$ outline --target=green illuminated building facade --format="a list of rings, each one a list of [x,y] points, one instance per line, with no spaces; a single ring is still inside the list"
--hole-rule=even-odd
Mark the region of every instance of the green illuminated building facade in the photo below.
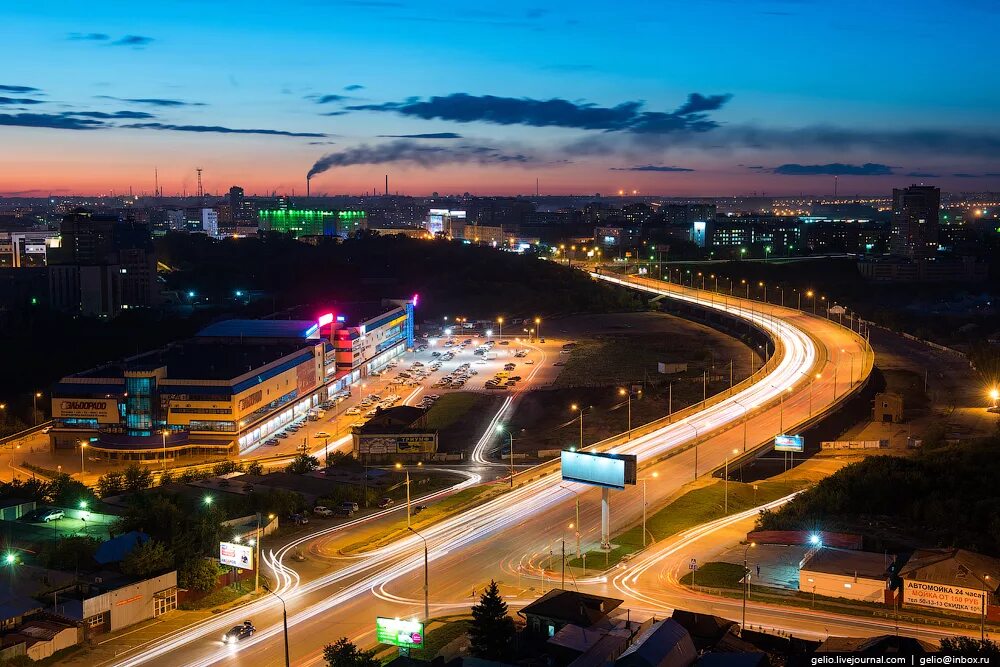
[[[286,209],[272,209],[259,211],[261,229],[291,234],[295,239],[304,236],[335,236],[343,238],[354,235],[360,230],[366,228],[367,217],[365,211],[349,210],[332,211],[324,210]]]

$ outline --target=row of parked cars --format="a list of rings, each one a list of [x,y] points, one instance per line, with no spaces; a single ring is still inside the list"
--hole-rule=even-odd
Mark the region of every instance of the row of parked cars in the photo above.
[[[330,508],[322,505],[318,505],[313,508],[313,514],[320,517],[327,518],[335,518],[333,517],[345,518],[353,516],[360,509],[358,503],[350,501],[345,501],[335,508]],[[379,509],[386,509],[392,506],[394,502],[390,497],[383,497],[377,504]],[[302,523],[309,523],[307,519]]]
[[[471,369],[470,363],[464,363],[448,374],[444,376],[432,386],[435,387],[458,389],[462,388],[472,375],[478,375],[478,371]]]
[[[431,394],[426,396],[415,406],[424,409],[428,409],[441,397],[436,394]]]

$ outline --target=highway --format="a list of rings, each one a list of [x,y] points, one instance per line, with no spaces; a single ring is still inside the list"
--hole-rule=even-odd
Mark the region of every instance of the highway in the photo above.
[[[708,402],[701,410],[684,411],[667,424],[631,439],[602,444],[601,448],[639,455],[642,477],[658,472],[657,482],[648,485],[648,505],[657,506],[687,482],[720,466],[733,449],[754,448],[839,400],[871,370],[871,359],[863,340],[833,322],[795,311],[716,295],[647,280],[642,289],[726,311],[753,322],[778,340],[778,352],[753,384]],[[556,473],[541,476],[538,470],[520,473],[514,490],[422,530],[429,546],[431,615],[471,605],[477,590],[491,578],[499,580],[515,609],[541,594],[554,580],[529,565],[566,543],[568,552],[575,547],[575,531],[567,527],[575,518],[575,501],[579,500],[581,537],[586,551],[599,541],[599,490],[561,481]],[[309,559],[305,564],[290,560],[290,546],[267,557],[278,578],[277,592],[287,601],[292,664],[321,664],[322,646],[344,635],[364,645],[371,644],[375,616],[423,616],[423,542],[416,536],[361,554],[337,557],[338,549],[356,541],[348,523],[307,538]],[[224,614],[144,647],[114,663],[123,665],[156,664],[199,665],[282,664],[280,603],[272,596],[243,609]],[[612,493],[612,533],[636,522],[642,511],[640,487]],[[252,618],[261,632],[237,647],[221,646],[220,633],[247,617]],[[588,576],[566,584],[614,596],[613,577]],[[398,520],[402,507],[366,519],[369,533]],[[648,605],[632,597],[638,611]]]

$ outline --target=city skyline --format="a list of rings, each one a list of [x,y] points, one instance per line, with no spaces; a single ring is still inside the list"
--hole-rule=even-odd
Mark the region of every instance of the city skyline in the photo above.
[[[171,3],[169,7],[122,9],[121,3],[10,3],[8,49],[22,56],[8,63],[0,84],[0,197],[66,194],[153,193],[155,171],[164,194],[196,191],[195,167],[203,168],[206,192],[223,192],[237,182],[253,193],[303,193],[311,171],[313,195],[380,191],[387,172],[392,192],[424,196],[432,191],[510,194],[534,192],[537,178],[542,194],[616,193],[620,190],[671,196],[832,194],[836,175],[840,194],[880,194],[920,181],[954,191],[982,191],[998,188],[1000,135],[991,116],[999,94],[985,87],[997,56],[983,56],[973,40],[948,39],[974,25],[987,32],[997,21],[987,2],[968,2],[944,12],[935,2],[827,5],[810,2],[627,3],[614,13],[593,2],[548,9],[521,3],[486,4],[472,9],[453,3],[359,2],[273,6],[262,3]]]

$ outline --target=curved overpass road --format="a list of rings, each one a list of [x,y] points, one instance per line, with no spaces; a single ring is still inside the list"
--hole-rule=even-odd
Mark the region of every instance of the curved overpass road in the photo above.
[[[779,307],[761,310],[759,304],[731,298],[720,302],[716,295],[650,281],[639,289],[700,303],[753,321],[779,341],[778,353],[761,380],[647,434],[601,447],[638,455],[643,476],[658,471],[657,483],[647,486],[648,505],[658,505],[695,476],[704,474],[720,466],[734,448],[743,449],[745,417],[750,449],[840,400],[851,384],[847,351],[858,361],[868,359],[863,368],[855,362],[854,381],[870,372],[871,363],[861,339],[832,322]],[[575,518],[575,504],[579,500],[581,536],[585,551],[599,542],[599,490],[559,479],[557,474],[522,473],[514,490],[422,530],[429,544],[431,615],[473,604],[473,593],[492,578],[501,580],[514,608],[526,603],[554,584],[551,572],[543,579],[531,565],[566,543],[567,553],[575,550],[575,531],[567,527]],[[344,635],[362,644],[372,644],[375,615],[417,617],[423,614],[423,543],[415,536],[353,558],[317,558],[300,565],[285,557],[287,550],[273,555],[269,562],[278,574],[279,592],[288,602],[291,661],[297,665],[321,664],[322,647]],[[154,643],[114,664],[212,665],[281,664],[283,657],[279,601],[269,597],[247,609],[229,613]],[[641,488],[612,493],[612,533],[638,521],[642,511]],[[220,646],[220,633],[246,616],[252,617],[261,632],[234,648]],[[312,540],[311,553],[332,554],[352,538],[343,531],[331,531]],[[614,595],[613,582],[594,575],[566,585]]]

